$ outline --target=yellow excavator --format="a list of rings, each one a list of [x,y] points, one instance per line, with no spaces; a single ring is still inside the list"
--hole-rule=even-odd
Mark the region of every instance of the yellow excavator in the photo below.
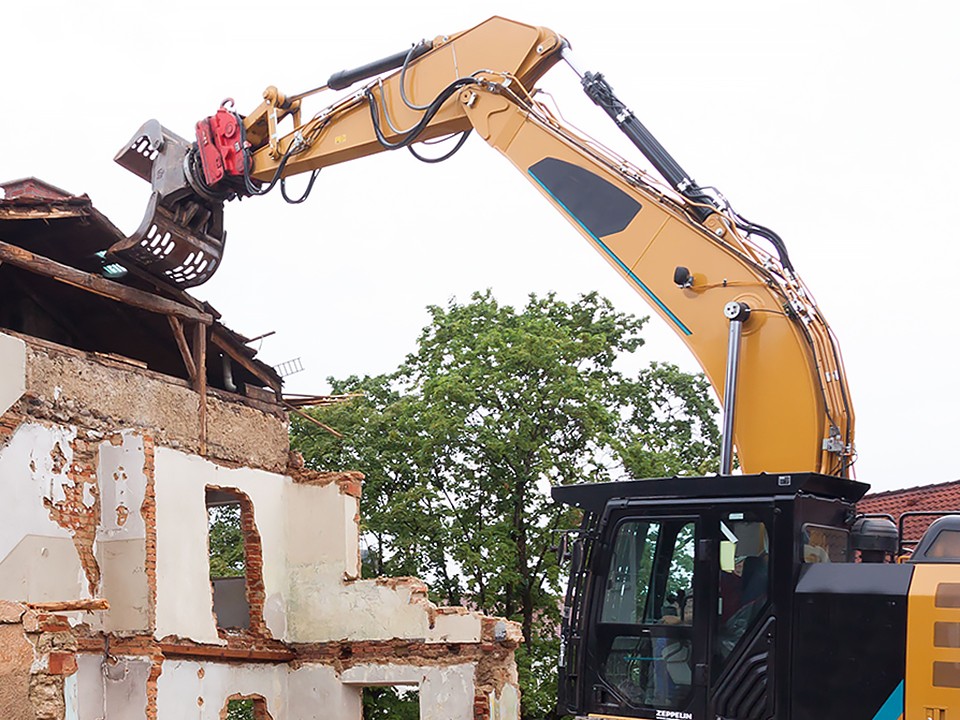
[[[837,341],[775,232],[740,215],[717,189],[697,184],[618,97],[602,74],[580,70],[563,36],[496,16],[467,31],[420,42],[396,54],[334,75],[321,87],[289,96],[270,86],[257,107],[242,116],[229,101],[198,123],[189,142],[153,120],[146,122],[115,159],[153,185],[147,213],[137,233],[113,247],[107,258],[176,290],[204,283],[219,267],[224,248],[223,205],[230,200],[279,190],[289,203],[305,200],[320,168],[403,147],[422,160],[437,162],[454,154],[473,131],[506,157],[688,345],[723,401],[723,443],[719,476],[666,478],[553,488],[555,500],[582,508],[584,521],[569,549],[571,574],[563,615],[558,708],[584,718],[704,720],[960,720],[960,517],[938,518],[908,556],[905,539],[890,518],[858,516],[856,505],[868,486],[851,478],[855,456],[853,411]],[[645,170],[567,125],[538,95],[537,82],[561,61],[576,73],[587,96],[603,109],[653,167]],[[284,179],[303,172],[312,174],[303,197],[289,197]],[[313,96],[356,87],[310,115],[303,106]],[[448,136],[453,146],[444,156],[427,158],[416,148]],[[735,448],[742,472],[733,474]]]

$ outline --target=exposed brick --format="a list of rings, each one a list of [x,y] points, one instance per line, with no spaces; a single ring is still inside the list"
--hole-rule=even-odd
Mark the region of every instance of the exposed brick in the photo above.
[[[149,625],[152,631],[156,626],[156,603],[157,581],[156,565],[157,559],[156,499],[155,486],[155,444],[153,436],[149,434],[142,435],[144,458],[143,473],[146,479],[146,485],[144,499],[140,509],[140,514],[144,521],[145,531],[145,570],[148,587],[148,609]]]
[[[44,497],[44,506],[48,509],[51,519],[71,534],[87,579],[90,595],[97,596],[100,579],[100,568],[95,556],[94,547],[100,516],[100,499],[96,473],[99,443],[85,440],[78,437],[71,444],[74,457],[66,476],[71,482],[62,485],[66,498],[55,503]],[[57,463],[65,463],[66,459],[58,443],[52,453],[55,473]],[[93,499],[93,505],[86,505],[85,497],[88,493]]]
[[[484,694],[476,694],[474,700],[474,709],[473,720],[490,720],[490,705],[488,696]]]
[[[207,490],[216,490],[232,495],[240,506],[241,529],[244,540],[244,561],[246,577],[245,587],[250,616],[248,634],[257,638],[270,638],[270,633],[266,626],[263,612],[266,595],[262,569],[263,563],[261,538],[256,523],[254,506],[248,495],[234,488],[214,486],[208,486]],[[228,633],[220,629],[221,636],[226,637]],[[230,631],[230,636],[237,633]]]
[[[362,494],[362,481],[359,479],[352,478],[347,480],[339,481],[338,484],[341,494],[348,495],[353,497],[360,498]]]
[[[52,633],[61,632],[71,632],[71,627],[67,619],[63,616],[51,614],[41,613],[38,617],[38,627],[39,631]]]
[[[48,655],[47,668],[48,673],[55,675],[60,675],[64,676],[71,675],[77,671],[77,663],[75,655],[71,653],[52,652]]]
[[[360,498],[360,491],[364,477],[363,473],[355,471],[322,472],[305,468],[296,464],[287,466],[286,471],[295,483],[307,485],[322,486],[337,484],[342,494],[349,494]]]

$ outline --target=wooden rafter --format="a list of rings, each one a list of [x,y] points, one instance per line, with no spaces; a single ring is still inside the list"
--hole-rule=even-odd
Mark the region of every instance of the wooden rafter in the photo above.
[[[176,317],[167,315],[167,318],[183,360],[190,380],[196,382],[197,367],[186,339],[181,321]]]
[[[102,277],[75,269],[0,240],[0,261],[98,295],[122,303],[151,312],[176,317],[182,320],[208,325],[212,324],[214,318],[208,313],[202,312],[177,302],[108,280]]]

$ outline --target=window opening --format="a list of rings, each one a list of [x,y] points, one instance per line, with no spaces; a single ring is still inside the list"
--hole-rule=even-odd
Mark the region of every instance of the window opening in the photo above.
[[[218,630],[249,631],[262,635],[267,633],[263,620],[263,604],[262,553],[253,515],[253,506],[249,498],[238,490],[215,487],[206,487],[206,505],[208,521],[208,552],[210,579],[213,590],[213,610],[216,616]]]
[[[400,686],[370,686],[362,688],[362,694],[363,720],[420,720],[419,686],[403,685]]]

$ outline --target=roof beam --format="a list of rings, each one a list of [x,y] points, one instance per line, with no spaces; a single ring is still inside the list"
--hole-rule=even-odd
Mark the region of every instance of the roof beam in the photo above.
[[[208,326],[213,323],[213,317],[208,314],[174,301],[114,282],[102,277],[81,271],[0,240],[0,264],[4,262],[27,271],[35,273],[112,300],[151,312],[175,317]]]

